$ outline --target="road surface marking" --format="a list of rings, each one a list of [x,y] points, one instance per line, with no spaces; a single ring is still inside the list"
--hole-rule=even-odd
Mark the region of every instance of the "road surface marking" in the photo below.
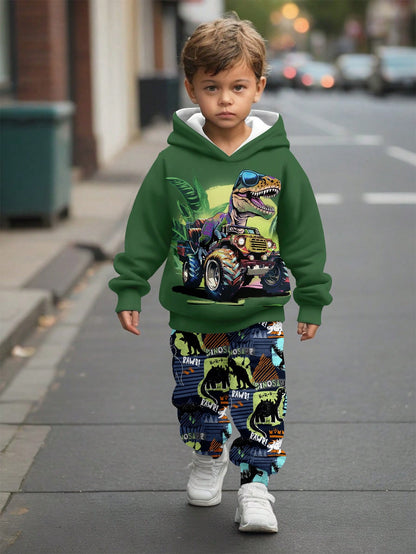
[[[332,135],[343,135],[347,134],[347,130],[342,126],[333,123],[321,117],[303,113],[302,116],[302,120],[307,122],[313,126],[326,132]]]
[[[289,113],[295,117],[327,133],[330,135],[343,135],[347,134],[346,128],[340,125],[331,122],[319,116],[314,115],[307,113],[303,111],[300,114],[299,107],[292,105],[286,105],[284,112]]]
[[[355,142],[360,145],[367,146],[378,146],[383,144],[384,140],[384,138],[380,135],[355,135],[354,138]]]
[[[390,156],[410,164],[416,166],[416,153],[407,150],[396,146],[392,146],[387,148],[387,154]]]
[[[317,203],[321,205],[334,205],[341,204],[343,200],[342,195],[337,193],[316,193],[315,195]]]
[[[380,146],[383,142],[383,137],[379,135],[353,135],[349,136],[341,135],[337,136],[333,135],[297,135],[293,136],[289,136],[290,144],[298,146],[353,146],[357,145],[364,146]]]
[[[370,204],[396,205],[405,204],[416,204],[416,193],[367,193],[363,195],[363,199],[365,203]]]

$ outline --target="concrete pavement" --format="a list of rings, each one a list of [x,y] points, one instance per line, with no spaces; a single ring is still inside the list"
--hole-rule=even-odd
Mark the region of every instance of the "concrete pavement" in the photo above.
[[[160,308],[156,297],[160,272],[152,280],[152,290],[144,302],[140,338],[123,333],[114,314],[114,296],[105,286],[113,271],[108,261],[95,262],[86,278],[69,295],[56,324],[41,339],[34,354],[22,367],[0,396],[1,498],[5,508],[0,528],[3,549],[17,554],[108,554],[207,553],[219,549],[226,553],[272,551],[282,553],[328,554],[339,553],[409,554],[415,551],[414,516],[414,360],[409,343],[412,326],[411,283],[397,244],[405,251],[409,250],[412,206],[367,208],[351,197],[346,211],[340,204],[320,206],[328,242],[329,270],[334,276],[335,303],[326,312],[317,340],[300,345],[295,334],[295,306],[287,309],[286,350],[289,403],[285,445],[289,460],[279,475],[271,482],[280,528],[278,536],[244,536],[232,525],[239,472],[231,466],[224,483],[223,504],[207,510],[186,505],[184,492],[188,473],[189,451],[181,443],[170,398],[173,385],[168,344],[167,314]],[[346,193],[359,182],[347,173],[336,183],[331,177],[339,174],[339,163],[353,153],[356,168],[365,165],[369,153],[353,145],[345,152],[345,144],[340,151],[335,145],[322,173],[323,152],[313,145],[311,175],[317,193]],[[149,145],[143,144],[103,178],[101,189],[124,174],[127,188],[143,148],[149,148],[148,163],[152,161]],[[384,270],[386,251],[396,280],[395,312],[385,297],[393,274]],[[310,129],[285,121],[300,136],[306,136]],[[378,164],[381,157],[377,144],[369,147]]]

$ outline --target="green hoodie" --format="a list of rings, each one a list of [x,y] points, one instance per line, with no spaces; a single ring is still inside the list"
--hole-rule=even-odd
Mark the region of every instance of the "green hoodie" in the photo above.
[[[141,311],[141,298],[151,290],[148,280],[166,259],[159,297],[161,303],[170,313],[171,328],[187,331],[211,333],[238,330],[263,321],[284,321],[284,306],[291,297],[287,267],[297,281],[293,296],[299,307],[298,321],[320,325],[322,307],[331,303],[331,277],[323,272],[325,260],[325,244],[321,221],[313,192],[307,177],[290,151],[282,119],[277,113],[255,110],[250,115],[261,119],[269,128],[229,156],[186,122],[199,109],[184,109],[173,116],[173,130],[168,139],[169,146],[161,152],[141,185],[130,215],[126,231],[125,251],[115,257],[114,266],[119,276],[110,281],[109,286],[118,296],[116,311],[129,310]]]

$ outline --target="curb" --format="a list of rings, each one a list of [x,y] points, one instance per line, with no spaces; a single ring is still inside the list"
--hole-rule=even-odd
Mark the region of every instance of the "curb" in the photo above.
[[[51,293],[53,301],[55,304],[64,298],[75,285],[89,267],[95,261],[93,253],[84,249],[83,250],[73,245],[67,245],[36,274],[25,284],[24,289],[45,289]]]
[[[123,219],[118,223],[109,236],[102,244],[71,244],[67,245],[20,289],[0,291],[0,300],[4,306],[6,299],[10,308],[6,314],[0,334],[0,364],[9,356],[13,347],[23,341],[36,326],[40,316],[51,312],[56,304],[66,297],[94,263],[100,261],[111,260],[117,252],[121,250],[124,237],[125,223]]]
[[[0,364],[10,355],[12,348],[23,341],[37,325],[39,317],[52,312],[55,305],[68,295],[71,290],[94,262],[95,258],[92,252],[71,245],[67,245],[20,289],[16,289],[0,292],[0,299],[2,294],[7,296],[7,302],[10,307],[8,311],[19,312],[13,317],[6,317],[6,322],[0,334]]]
[[[32,289],[21,289],[19,290],[4,290],[0,291],[0,300],[3,307],[7,304],[9,309],[6,308],[5,320],[2,322],[0,336],[0,363],[8,357],[13,347],[24,339],[36,325],[40,316],[50,312],[52,310],[53,302],[52,295],[49,291]]]

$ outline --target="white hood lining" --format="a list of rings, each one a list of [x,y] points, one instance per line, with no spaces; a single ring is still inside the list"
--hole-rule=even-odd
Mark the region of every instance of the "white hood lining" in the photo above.
[[[272,127],[279,119],[279,113],[262,110],[252,110],[244,122],[252,129],[250,136],[234,151],[237,151],[248,143],[256,138]],[[203,130],[205,119],[199,108],[183,108],[176,112],[177,116],[185,123],[194,130],[209,141],[212,142],[208,137]]]

